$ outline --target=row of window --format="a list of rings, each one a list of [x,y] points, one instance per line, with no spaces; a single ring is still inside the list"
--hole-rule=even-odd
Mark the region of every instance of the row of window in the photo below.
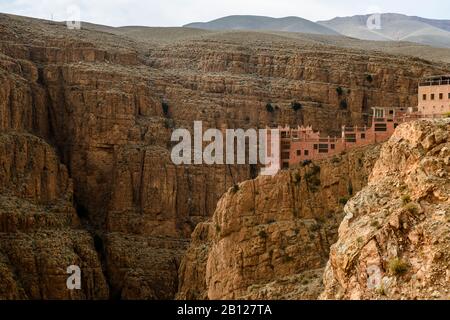
[[[442,110],[445,108],[442,104],[440,107],[441,111]],[[439,109],[439,107],[433,106],[433,109]],[[421,110],[425,110],[425,107],[423,106],[419,108],[423,109]]]
[[[443,93],[439,93],[439,100],[443,100],[444,96],[444,94]],[[427,94],[423,94],[423,100],[426,101],[428,97],[428,95]],[[435,100],[435,94],[430,94],[430,98],[431,100]],[[448,99],[450,99],[450,93],[448,93]]]

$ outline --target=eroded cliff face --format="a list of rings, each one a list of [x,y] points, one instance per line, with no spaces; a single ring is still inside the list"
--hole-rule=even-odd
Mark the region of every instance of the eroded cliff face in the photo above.
[[[325,299],[449,299],[450,268],[450,119],[441,120],[423,120],[401,125],[387,143],[383,147],[379,158],[370,177],[368,186],[351,199],[344,209],[346,215],[339,229],[339,240],[331,247],[330,258],[324,276],[325,290],[321,297]]]
[[[192,236],[192,241],[180,267],[180,284],[177,299],[316,299],[322,290],[322,273],[328,258],[330,246],[337,240],[337,228],[343,216],[343,205],[350,196],[364,186],[378,156],[379,146],[366,147],[340,156],[280,173],[274,177],[262,177],[241,183],[238,188],[232,188],[220,200],[211,221],[198,224]]]
[[[66,167],[60,163],[55,151],[44,141],[32,135],[20,133],[0,134],[0,299],[105,299],[109,296],[107,283],[104,277],[101,264],[92,237],[87,231],[82,229],[72,203],[73,189]],[[67,275],[66,268],[75,264],[82,268],[82,290],[68,291],[66,284]]]
[[[247,32],[227,33],[164,45],[137,42],[126,37],[86,29],[69,31],[63,24],[4,15],[0,15],[0,132],[15,130],[39,136],[55,147],[60,162],[67,166],[68,174],[73,181],[74,201],[78,216],[97,237],[98,251],[105,265],[105,276],[109,282],[111,298],[172,298],[177,288],[177,269],[191,233],[197,224],[211,216],[221,195],[235,183],[252,178],[252,170],[246,166],[174,166],[170,160],[170,135],[174,128],[191,128],[194,120],[202,120],[205,128],[256,128],[274,124],[310,124],[326,132],[337,132],[344,123],[364,123],[364,115],[371,106],[409,107],[416,104],[416,80],[423,75],[448,72],[448,67],[417,59],[309,43],[296,42],[282,37],[270,38]],[[294,100],[303,104],[302,110],[294,111],[290,105]],[[274,112],[267,112],[265,105],[270,102],[274,105]],[[168,105],[167,111],[162,106],[162,100]]]

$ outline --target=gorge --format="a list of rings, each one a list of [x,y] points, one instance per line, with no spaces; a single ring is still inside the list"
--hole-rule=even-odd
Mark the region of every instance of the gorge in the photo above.
[[[413,203],[419,203],[423,220],[402,211],[399,204],[384,218],[393,217],[392,228],[375,212],[369,212],[379,220],[382,243],[401,241],[425,237],[427,245],[422,261],[438,261],[436,275],[448,261],[445,246],[427,233],[437,221],[445,222],[438,230],[444,240],[448,229],[448,139],[448,122],[422,123],[403,127],[385,146],[372,146],[283,172],[272,178],[258,176],[250,165],[174,165],[170,159],[172,130],[180,127],[193,131],[193,121],[202,121],[205,128],[261,128],[278,125],[309,125],[329,135],[339,133],[343,125],[365,125],[371,106],[409,107],[417,104],[417,82],[424,76],[450,73],[450,65],[439,60],[429,61],[423,56],[406,56],[368,48],[368,42],[351,40],[352,47],[338,45],[347,38],[245,31],[195,33],[180,39],[144,30],[144,40],[90,24],[80,30],[68,30],[63,23],[0,14],[0,299],[121,299],[292,298],[370,297],[358,284],[363,272],[348,261],[364,264],[367,259],[378,259],[373,252],[373,237],[354,208],[359,198],[349,199],[361,190],[371,200],[370,187],[381,191],[387,182],[380,181],[382,172],[396,169],[401,175],[390,180],[395,185],[405,183]],[[78,264],[82,270],[82,290],[66,290],[66,267]],[[364,247],[353,244],[354,235],[340,224],[342,219],[363,233]],[[388,281],[393,295],[413,296],[404,287]],[[402,142],[408,140],[420,147],[410,158]],[[437,290],[430,283],[447,280],[443,271],[434,279],[425,279],[424,285]],[[427,190],[414,190],[415,180],[426,181]],[[339,251],[341,246],[351,247],[351,258]],[[301,110],[292,109],[292,102],[302,103]],[[363,204],[358,212],[370,211]],[[354,220],[348,219],[350,211],[354,212]]]

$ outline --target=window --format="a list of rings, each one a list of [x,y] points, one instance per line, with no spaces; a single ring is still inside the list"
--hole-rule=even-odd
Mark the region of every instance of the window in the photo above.
[[[385,132],[387,131],[387,127],[385,123],[376,123],[375,126],[375,131],[378,132]]]
[[[345,134],[345,142],[350,143],[356,143],[356,134]]]
[[[316,144],[314,144],[314,150],[317,150],[318,149],[318,145]]]
[[[283,152],[282,155],[282,159],[289,159],[290,157],[290,156],[289,152]]]
[[[297,150],[297,156],[301,156],[301,150]]]
[[[361,139],[365,139],[366,138],[366,134],[364,133],[361,134]]]
[[[431,94],[431,100],[434,100],[435,98],[435,94]]]
[[[319,144],[319,153],[328,153],[328,144]]]
[[[443,98],[443,93],[440,93],[439,95],[439,99],[442,100]]]
[[[375,117],[378,118],[383,118],[384,116],[384,110],[382,109],[375,109]]]
[[[331,149],[334,150],[335,148],[335,144],[331,144]]]
[[[289,169],[289,162],[283,162],[282,167],[284,169]]]
[[[427,94],[423,94],[423,99],[424,101],[427,100]]]
[[[448,99],[450,99],[450,93],[448,93]]]
[[[309,150],[304,150],[304,155],[307,156],[309,155]]]

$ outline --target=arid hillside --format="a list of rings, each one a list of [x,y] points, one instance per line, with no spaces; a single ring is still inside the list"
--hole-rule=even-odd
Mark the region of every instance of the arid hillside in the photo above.
[[[448,64],[360,48],[327,44],[313,39],[252,32],[210,33],[185,37],[175,32],[177,39],[163,41],[165,30],[157,29],[158,35],[148,41],[147,32],[130,35],[113,33],[107,27],[70,30],[60,23],[0,14],[0,116],[1,148],[11,153],[0,153],[0,196],[5,198],[0,207],[0,237],[5,240],[0,243],[0,298],[78,298],[151,299],[174,298],[178,288],[178,269],[195,227],[212,216],[221,197],[233,184],[255,177],[255,169],[248,166],[176,166],[170,161],[171,133],[174,128],[191,128],[194,120],[203,120],[205,128],[255,128],[281,124],[306,124],[330,134],[338,132],[343,124],[364,124],[371,106],[407,107],[416,105],[417,80],[424,75],[449,73]],[[82,294],[65,291],[66,267],[75,262],[85,269]],[[295,112],[290,105],[296,100],[303,107]],[[272,113],[266,107],[269,102],[274,106]]]

